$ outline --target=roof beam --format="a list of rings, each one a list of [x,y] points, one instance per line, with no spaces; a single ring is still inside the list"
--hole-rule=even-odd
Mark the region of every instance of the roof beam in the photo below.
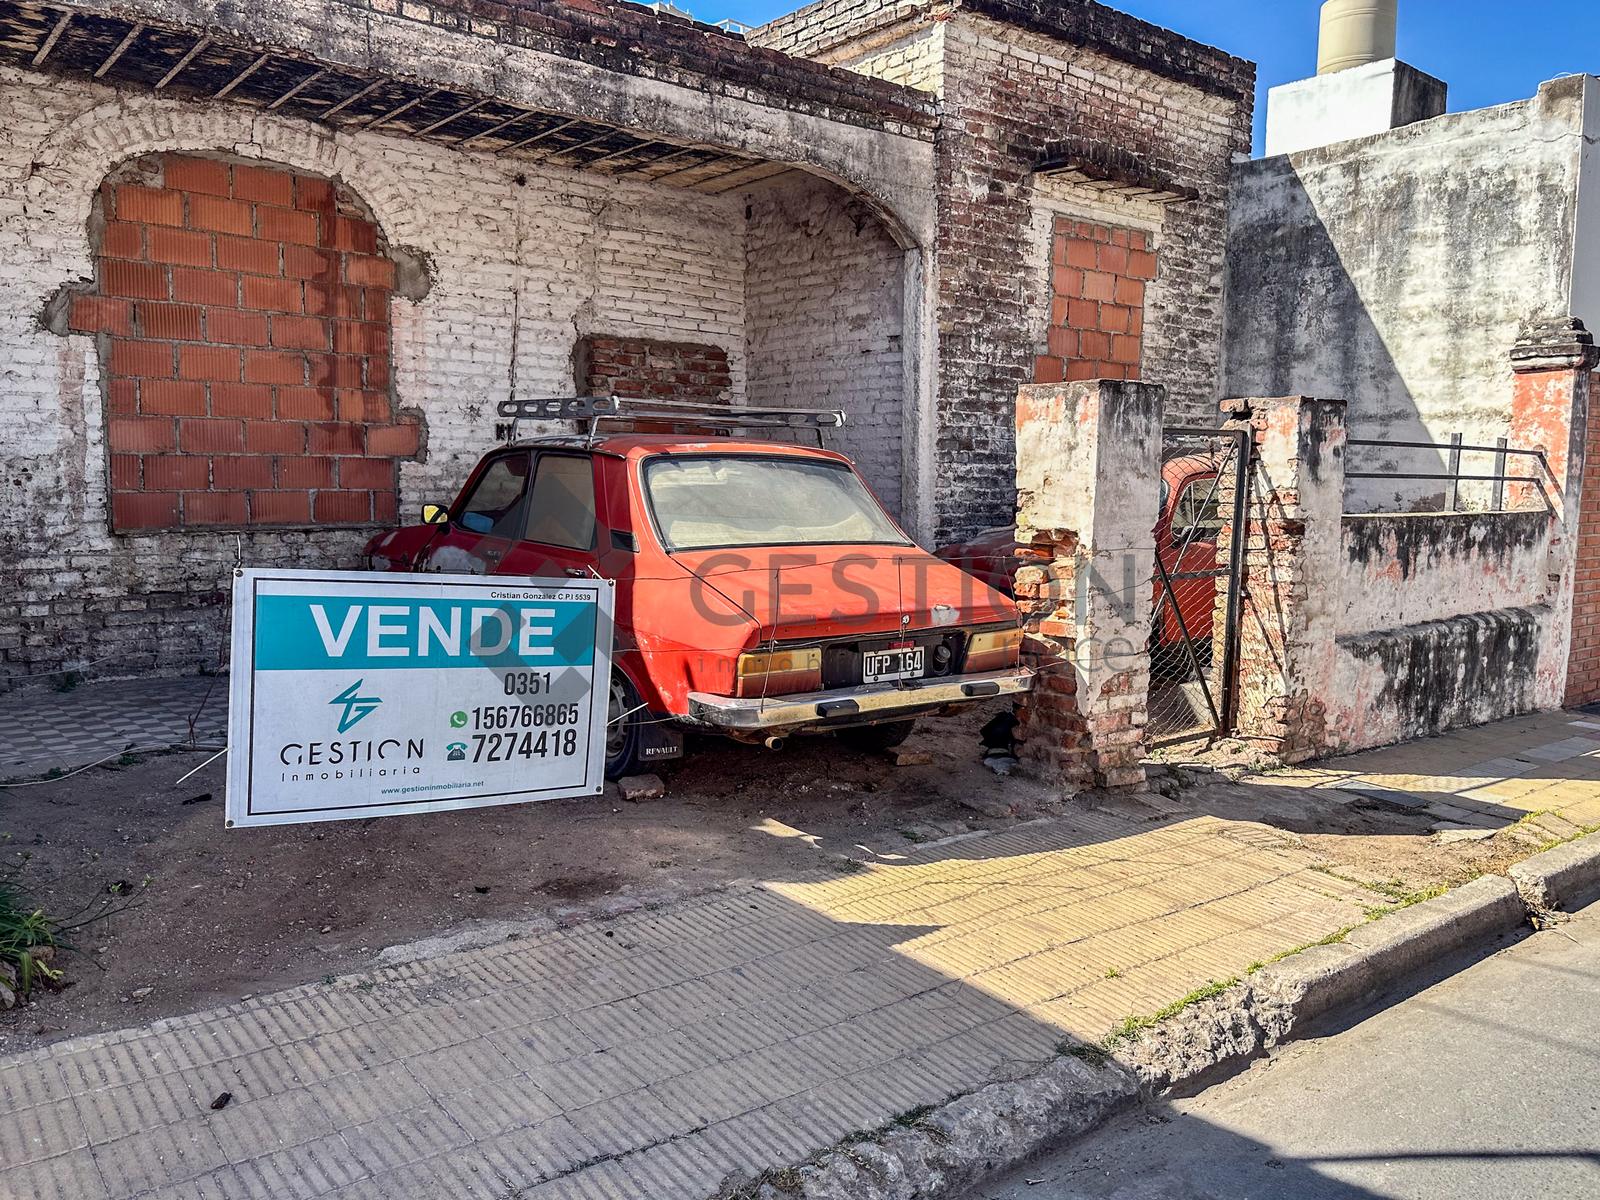
[[[302,79],[281,95],[272,101],[267,107],[269,111],[277,109],[294,97],[311,84],[324,77],[328,72],[324,69],[317,69]]]
[[[104,76],[120,58],[145,29],[144,24],[134,23],[127,33],[93,73],[93,78],[98,79]]]
[[[72,18],[72,12],[66,12],[58,19],[34,56],[31,61],[32,66],[37,67],[41,65],[53,49],[66,29]]]
[[[506,146],[496,153],[504,154],[536,143],[567,128],[580,123],[579,119],[574,118],[559,123],[519,141]]]
[[[320,115],[325,119],[331,117],[388,84],[390,80],[385,77],[372,82],[332,106]]]
[[[444,118],[433,122],[426,126],[415,131],[415,136],[421,136],[429,134],[465,116],[490,103],[490,99],[484,98],[473,102]]]
[[[211,44],[212,39],[208,36],[202,36],[196,42],[179,60],[176,64],[161,77],[154,86],[155,91],[163,89],[169,84],[201,53]]]
[[[368,122],[364,128],[369,131],[373,130],[408,111],[436,95],[442,89],[433,88],[393,108]]]
[[[530,110],[522,110],[513,116],[485,129],[466,137],[457,143],[459,147],[464,148],[484,138],[492,136],[509,127],[527,118],[536,114]]]
[[[272,55],[268,53],[263,53],[241,72],[215,93],[214,99],[222,99],[226,97],[271,59]]]

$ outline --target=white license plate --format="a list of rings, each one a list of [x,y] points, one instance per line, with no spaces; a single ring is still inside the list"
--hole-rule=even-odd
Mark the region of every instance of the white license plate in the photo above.
[[[924,648],[915,647],[863,653],[863,683],[884,682],[919,678],[924,675]]]

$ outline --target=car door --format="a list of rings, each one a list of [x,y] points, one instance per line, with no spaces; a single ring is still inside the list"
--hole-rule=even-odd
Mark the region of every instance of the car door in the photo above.
[[[497,573],[549,577],[595,577],[602,529],[598,507],[594,456],[583,452],[551,449],[535,452],[532,479],[517,541],[497,564]]]
[[[491,454],[482,461],[452,510],[444,535],[434,543],[421,570],[446,573],[485,574],[499,570],[525,528],[532,456],[526,449],[515,449]]]
[[[1177,596],[1177,613],[1169,603],[1163,610],[1162,642],[1170,644],[1178,642],[1184,629],[1195,642],[1205,642],[1212,634],[1216,590],[1217,538],[1222,522],[1218,506],[1218,480],[1215,471],[1187,475],[1182,481],[1164,522],[1167,528],[1159,532],[1157,548]],[[1182,613],[1181,629],[1176,614]]]

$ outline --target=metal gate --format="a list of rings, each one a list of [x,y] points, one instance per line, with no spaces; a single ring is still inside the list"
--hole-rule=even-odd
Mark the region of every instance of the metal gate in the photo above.
[[[1242,576],[1247,539],[1235,535],[1227,545],[1219,545],[1219,535],[1225,525],[1241,531],[1247,522],[1251,443],[1249,431],[1175,427],[1164,430],[1159,513],[1155,529],[1155,568],[1151,582],[1153,607],[1149,646],[1151,661],[1148,734],[1152,744],[1228,733],[1232,727]]]

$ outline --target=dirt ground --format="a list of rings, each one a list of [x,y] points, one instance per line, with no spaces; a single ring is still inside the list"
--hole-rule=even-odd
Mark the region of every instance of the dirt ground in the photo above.
[[[498,940],[507,932],[493,922],[567,922],[709,890],[741,878],[780,879],[850,857],[865,859],[968,831],[994,828],[1035,812],[1047,793],[1025,779],[998,779],[979,759],[977,730],[989,713],[927,719],[903,749],[928,755],[927,764],[899,766],[892,756],[857,753],[832,738],[797,738],[779,753],[715,740],[691,743],[689,756],[669,772],[666,798],[629,804],[617,794],[452,813],[241,830],[223,828],[224,768],[221,760],[177,784],[204,756],[173,753],[35,786],[0,790],[0,829],[8,853],[25,853],[31,894],[53,915],[128,894],[128,908],[73,935],[76,952],[62,957],[69,985],[60,993],[38,992],[33,1006],[0,1015],[0,1052],[196,1009],[369,966],[378,951],[442,934]]]
[[[1273,826],[1264,836],[1314,850],[1329,870],[1407,891],[1457,883],[1530,854],[1523,829],[1446,846],[1430,835],[1431,818],[1254,776],[1236,784],[1219,775],[1165,788],[1170,798],[1080,795],[1064,805],[1039,784],[1019,776],[1000,779],[980,762],[978,730],[991,713],[977,708],[960,716],[926,719],[903,749],[924,762],[898,766],[896,756],[855,752],[831,738],[796,739],[778,753],[714,740],[691,742],[687,758],[670,770],[666,798],[629,804],[619,794],[449,813],[230,831],[223,828],[223,763],[219,760],[178,784],[203,756],[173,753],[0,793],[0,829],[8,854],[25,854],[31,894],[53,915],[104,902],[126,908],[74,935],[74,952],[61,957],[68,985],[0,1018],[0,1052],[226,1003],[246,995],[506,937],[514,932],[598,917],[717,888],[737,879],[783,880],[855,859],[888,861],[918,845],[1085,805],[1153,822],[1200,813]]]

